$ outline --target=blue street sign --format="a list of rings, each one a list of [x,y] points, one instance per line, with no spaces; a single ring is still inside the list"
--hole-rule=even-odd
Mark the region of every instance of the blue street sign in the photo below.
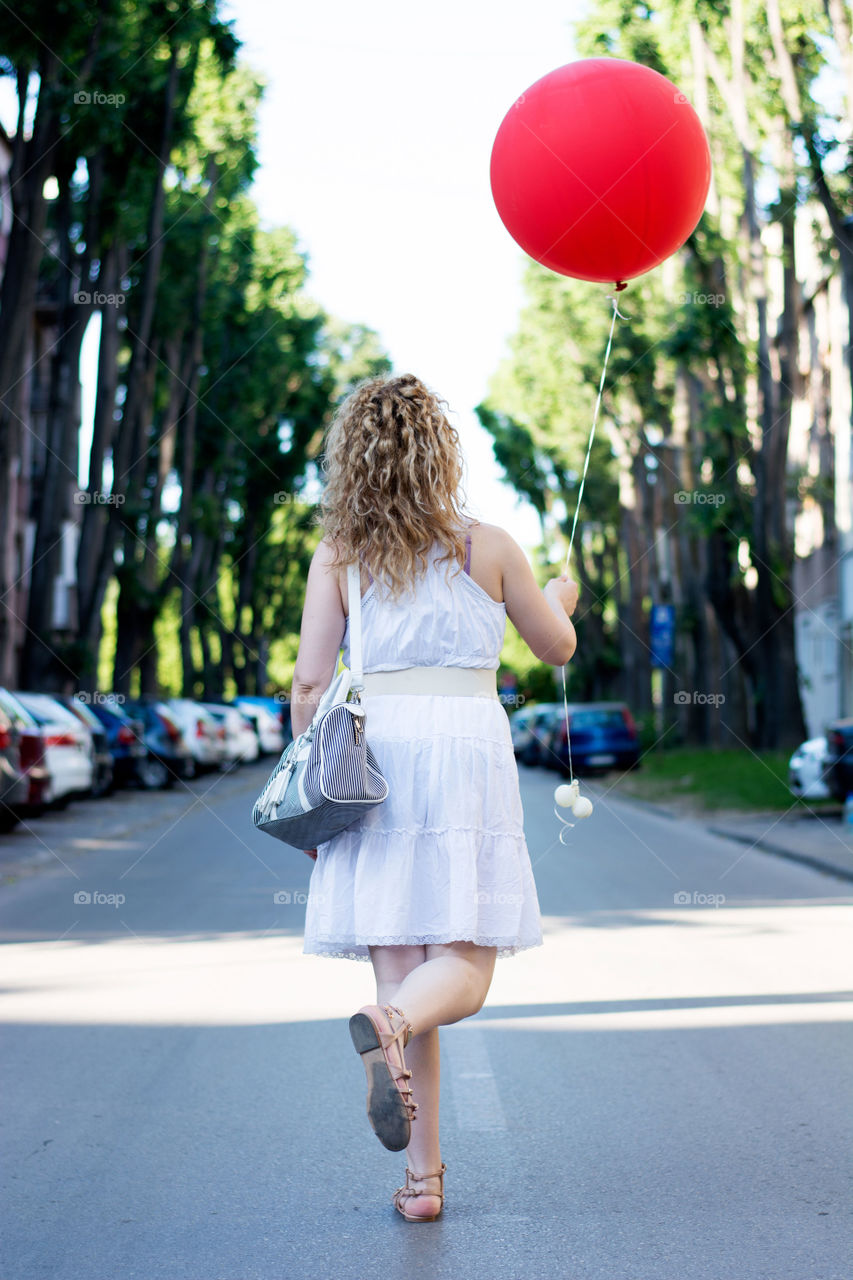
[[[651,666],[671,668],[674,660],[675,618],[675,610],[673,605],[653,605],[650,618],[650,634]]]

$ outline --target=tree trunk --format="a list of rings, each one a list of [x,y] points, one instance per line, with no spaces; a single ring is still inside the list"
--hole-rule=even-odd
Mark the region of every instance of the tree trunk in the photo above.
[[[146,236],[146,252],[137,332],[128,331],[131,352],[127,380],[127,389],[120,421],[113,435],[113,493],[121,496],[123,503],[110,505],[101,554],[101,575],[111,565],[119,532],[124,531],[126,548],[135,546],[138,514],[139,465],[145,426],[145,413],[150,404],[152,384],[153,356],[151,350],[154,312],[163,254],[163,225],[165,201],[164,175],[171,153],[176,100],[179,76],[178,49],[173,45],[163,108],[163,121]],[[136,602],[133,598],[119,611],[125,626],[131,625]],[[128,651],[131,642],[121,641],[122,652]],[[129,678],[129,670],[122,668],[122,678]],[[125,573],[124,580],[127,585],[130,581]]]

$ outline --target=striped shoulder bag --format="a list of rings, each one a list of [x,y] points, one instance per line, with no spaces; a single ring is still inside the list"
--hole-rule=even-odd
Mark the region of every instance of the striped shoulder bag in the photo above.
[[[360,699],[363,688],[360,576],[357,563],[348,566],[347,574],[350,617],[350,669],[344,668],[325,691],[309,727],[287,746],[254,806],[252,820],[255,827],[299,850],[313,849],[355,822],[365,811],[381,803],[388,795],[387,783],[365,738],[365,709]]]

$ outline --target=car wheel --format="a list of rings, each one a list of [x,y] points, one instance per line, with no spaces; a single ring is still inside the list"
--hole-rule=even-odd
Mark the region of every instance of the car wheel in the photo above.
[[[137,764],[137,776],[142,787],[147,790],[156,789],[162,789],[170,784],[171,779],[168,768],[162,761],[152,756],[147,756],[144,760],[140,760]]]
[[[20,819],[19,815],[4,807],[0,807],[0,833],[9,833],[19,823]]]
[[[90,790],[90,794],[92,798],[100,798],[108,794],[112,788],[112,774],[102,770],[96,777]]]

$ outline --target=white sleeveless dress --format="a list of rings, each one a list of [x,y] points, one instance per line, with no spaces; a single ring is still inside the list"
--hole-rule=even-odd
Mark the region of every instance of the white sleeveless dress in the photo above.
[[[389,785],[389,796],[350,827],[318,846],[306,907],[304,953],[369,961],[368,945],[400,945],[468,941],[496,948],[500,958],[543,944],[539,904],[523,827],[523,814],[507,713],[496,697],[398,694],[364,694],[367,739]],[[395,670],[419,665],[497,669],[506,626],[506,604],[495,602],[469,575],[470,538],[465,573],[451,562],[434,563],[445,552],[435,543],[425,574],[416,581],[416,599],[404,596],[396,603],[380,597],[374,581],[362,597],[364,673]],[[343,641],[343,661],[349,666],[349,621]]]

